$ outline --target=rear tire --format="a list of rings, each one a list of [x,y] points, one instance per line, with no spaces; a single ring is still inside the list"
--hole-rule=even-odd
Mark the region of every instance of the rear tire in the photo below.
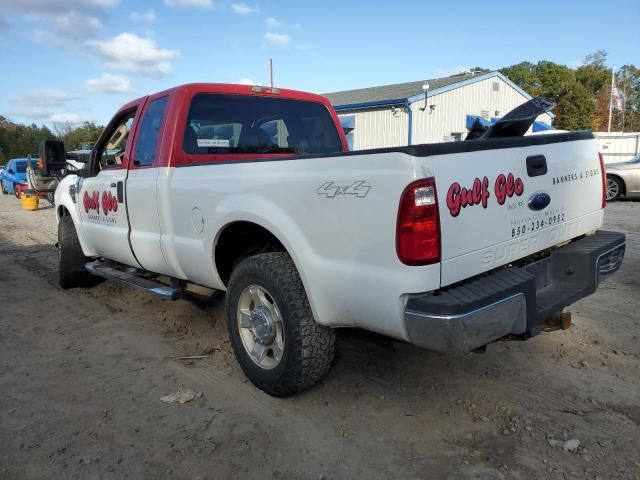
[[[17,188],[17,186],[15,183],[13,186],[13,191],[16,198],[20,199],[20,194]]]
[[[254,385],[270,395],[281,397],[296,394],[317,384],[330,370],[334,356],[335,333],[332,329],[319,325],[313,317],[309,303],[297,269],[287,253],[275,252],[252,256],[241,261],[232,272],[228,285],[227,300],[228,331],[235,355],[244,373]],[[263,353],[263,364],[259,353],[256,357],[256,348]]]
[[[93,286],[92,277],[85,269],[85,264],[90,260],[83,253],[78,238],[73,220],[70,216],[66,215],[60,218],[58,225],[58,248],[59,260],[58,264],[59,282],[60,287],[64,289],[89,286]]]
[[[624,189],[624,185],[623,185],[621,180],[616,177],[611,176],[607,176],[607,189],[606,193],[607,201],[613,201],[617,199],[621,196]]]

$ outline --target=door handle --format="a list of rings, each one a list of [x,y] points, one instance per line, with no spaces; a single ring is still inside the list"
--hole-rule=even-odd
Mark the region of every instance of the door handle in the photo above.
[[[111,189],[112,188],[116,188],[117,184],[114,182],[110,184]]]
[[[119,181],[118,183],[117,181],[117,197],[118,203],[123,203],[124,201],[124,185],[123,181]]]
[[[526,158],[527,173],[529,177],[541,176],[546,174],[548,170],[547,166],[546,157],[543,155],[533,155]]]

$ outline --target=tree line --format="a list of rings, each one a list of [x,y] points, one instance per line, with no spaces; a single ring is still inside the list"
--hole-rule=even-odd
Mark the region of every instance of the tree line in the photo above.
[[[587,129],[597,131],[607,131],[609,116],[609,103],[612,79],[611,68],[606,65],[607,52],[602,49],[592,54],[587,55],[580,66],[573,68],[543,60],[536,63],[524,62],[501,69],[502,73],[533,96],[544,96],[556,102],[554,127],[569,130]],[[615,70],[615,85],[623,98],[623,108],[619,110],[614,107],[611,119],[611,131],[640,131],[640,69],[634,65],[625,65]]]
[[[0,115],[0,165],[5,164],[10,158],[23,158],[30,154],[37,156],[40,143],[44,140],[58,139],[63,140],[68,150],[76,149],[83,142],[95,142],[104,128],[91,122],[87,122],[77,127],[67,124],[54,124],[53,130],[44,125],[39,126],[35,124],[25,125],[12,122]]]

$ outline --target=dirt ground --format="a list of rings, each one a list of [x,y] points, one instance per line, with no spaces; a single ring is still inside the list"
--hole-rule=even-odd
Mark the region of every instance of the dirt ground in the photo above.
[[[572,306],[574,324],[571,330],[544,334],[526,342],[500,342],[489,346],[486,353],[454,356],[434,353],[361,331],[339,331],[336,365],[321,385],[298,397],[282,400],[267,396],[247,382],[233,357],[226,333],[223,301],[205,308],[186,301],[168,302],[107,282],[90,289],[63,291],[56,286],[55,213],[50,207],[34,212],[22,211],[15,197],[1,196],[0,203],[0,479],[228,479],[294,479],[639,479],[640,473],[640,202],[619,202],[606,207],[606,226],[627,232],[627,256],[622,271],[602,285],[598,293]],[[202,397],[185,404],[164,404],[159,398],[182,387],[202,393]],[[204,360],[182,361],[177,356],[207,354]]]

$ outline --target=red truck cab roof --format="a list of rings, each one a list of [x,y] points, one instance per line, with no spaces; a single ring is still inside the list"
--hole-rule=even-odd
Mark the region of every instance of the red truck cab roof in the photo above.
[[[183,151],[184,131],[192,101],[197,94],[212,94],[235,95],[254,97],[266,97],[315,103],[323,105],[329,113],[333,124],[339,137],[342,152],[348,152],[348,145],[340,121],[328,99],[319,95],[295,90],[261,86],[214,83],[191,83],[178,86],[153,94],[136,99],[122,106],[115,116],[114,120],[133,109],[138,109],[131,131],[135,137],[140,118],[144,115],[147,105],[154,100],[168,96],[168,109],[165,113],[160,132],[158,150],[159,162],[153,166],[180,166],[211,163],[248,160],[262,158],[287,158],[301,155],[289,153],[228,153],[194,154]]]

